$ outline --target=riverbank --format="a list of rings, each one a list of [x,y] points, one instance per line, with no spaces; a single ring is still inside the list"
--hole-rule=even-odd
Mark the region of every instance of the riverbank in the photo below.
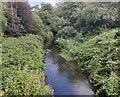
[[[61,49],[61,53],[60,55],[68,61],[76,61],[77,63],[75,66],[75,67],[79,72],[82,68],[89,73],[90,77],[89,77],[94,86],[98,87],[96,93],[96,95],[105,94],[108,96],[113,95],[118,96],[120,92],[119,89],[119,77],[117,71],[118,73],[119,63],[119,54],[118,56],[119,50],[119,29],[108,29],[106,30],[102,30],[100,34],[98,35],[87,37],[89,36],[84,37],[80,34],[79,34],[75,37],[71,39],[72,38],[66,39],[58,38],[58,40],[56,41],[58,44],[57,46]]]
[[[7,95],[45,95],[50,95],[51,93],[51,88],[45,84],[45,75],[44,77],[45,67],[43,61],[44,60],[43,57],[44,52],[43,49],[43,39],[42,37],[38,35],[34,35],[30,34],[31,35],[22,36],[18,38],[10,37],[2,37],[2,75],[2,80],[1,84],[2,86],[1,88],[2,96]]]

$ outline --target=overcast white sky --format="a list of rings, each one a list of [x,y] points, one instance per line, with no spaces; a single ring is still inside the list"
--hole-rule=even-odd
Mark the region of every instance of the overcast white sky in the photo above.
[[[34,5],[39,4],[42,2],[44,2],[47,3],[45,2],[50,3],[54,6],[57,1],[58,0],[28,0],[30,4],[30,5]]]

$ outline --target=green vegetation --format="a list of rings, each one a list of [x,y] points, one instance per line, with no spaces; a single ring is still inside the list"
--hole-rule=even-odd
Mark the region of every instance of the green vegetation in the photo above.
[[[50,91],[50,87],[46,86],[45,87],[45,82],[44,73],[45,67],[43,64],[43,42],[42,37],[33,35],[26,35],[28,36],[24,36],[17,38],[3,38],[2,53],[2,79],[3,77],[2,89],[5,95],[47,95],[51,93]]]
[[[5,11],[4,6],[0,1],[0,26],[3,28],[1,29],[0,30],[5,30],[5,28],[7,25],[7,19],[4,15],[4,9]]]
[[[2,59],[1,72],[2,70],[1,86],[0,95],[31,95],[29,96],[36,95],[47,95],[51,94],[51,88],[45,84],[45,78],[44,73],[45,67],[43,63],[44,59],[43,60],[44,54],[44,48],[49,46],[53,42],[60,50],[60,55],[68,61],[77,61],[75,67],[78,71],[82,69],[89,73],[90,80],[93,85],[97,87],[96,94],[98,97],[102,94],[106,94],[108,96],[114,95],[116,97],[120,95],[119,85],[120,79],[120,72],[119,74],[120,66],[120,29],[118,13],[119,9],[119,3],[115,2],[91,3],[85,3],[81,2],[77,3],[70,2],[58,3],[55,8],[50,4],[41,4],[41,8],[37,5],[33,7],[35,10],[31,11],[28,2],[14,2],[4,3],[4,4],[0,2],[0,16],[2,24],[2,30],[0,30],[0,36],[2,36],[2,42],[0,45],[0,55]]]
[[[1,13],[0,13],[2,20],[2,30],[0,33],[1,37],[0,38],[2,40],[2,44],[0,46],[0,56],[2,60],[2,62],[0,59],[0,63],[2,63],[1,70],[0,85],[1,90],[0,91],[0,96],[11,95],[24,95],[22,96],[30,95],[28,96],[37,95],[49,95],[52,93],[50,87],[46,85],[45,81],[44,70],[45,72],[45,67],[43,63],[44,59],[44,41],[52,37],[52,34],[47,32],[41,20],[33,16],[32,17],[34,22],[33,24],[34,26],[29,33],[27,32],[26,28],[21,30],[21,26],[23,28],[23,26],[20,21],[21,21],[20,17],[17,15],[20,14],[19,9],[17,9],[19,13],[18,14],[15,8],[16,7],[14,7],[13,11],[6,12],[7,2],[6,4],[0,3],[1,8],[0,6]],[[11,3],[12,6],[14,6],[16,5],[20,7],[20,5],[16,3]],[[29,15],[30,15],[29,11],[31,11],[27,8]],[[11,12],[13,12],[13,16],[11,17]],[[7,14],[7,18],[5,18],[5,14]],[[21,4],[24,5],[26,5],[26,3]],[[8,23],[8,24],[5,23],[9,22]],[[26,25],[28,24],[26,23],[25,23]],[[34,34],[30,34],[30,33],[32,33]],[[37,22],[38,20],[38,24]]]
[[[82,68],[89,73],[89,76],[90,80],[93,84],[93,85],[97,87],[96,94],[96,95],[100,96],[101,94],[105,94],[108,96],[114,95],[117,97],[120,95],[119,86],[120,76],[118,72],[119,72],[120,56],[119,57],[120,49],[119,44],[120,38],[120,29],[118,13],[119,9],[118,10],[119,3],[107,3],[100,3],[102,2],[97,3],[93,2],[93,3],[63,2],[65,3],[59,3],[58,2],[57,7],[53,8],[48,4],[46,4],[42,5],[40,10],[38,10],[38,14],[41,18],[48,29],[53,32],[54,37],[55,39],[55,43],[60,50],[61,50],[61,54],[60,55],[66,59],[68,61],[75,61],[78,63],[74,66],[78,71]]]
[[[32,16],[34,21],[34,25],[35,29],[34,28],[34,33],[38,35],[41,35],[44,40],[44,46],[46,47],[50,45],[53,39],[53,33],[47,29],[45,27],[42,20],[41,19],[34,11],[32,14]]]
[[[111,95],[117,95],[120,93],[119,86],[120,76],[118,72],[119,72],[120,66],[119,67],[120,61],[120,55],[119,57],[120,49],[119,45],[120,39],[120,29],[109,29],[111,30],[102,31],[100,35],[84,38],[81,34],[79,34],[75,37],[72,39],[67,39],[58,38],[58,40],[56,40],[58,44],[58,46],[61,50],[61,56],[67,60],[67,61],[71,61],[74,60],[77,62],[76,66],[75,66],[77,70],[81,70],[81,68],[85,69],[89,74],[91,81],[97,88],[96,94],[105,93],[110,96]]]

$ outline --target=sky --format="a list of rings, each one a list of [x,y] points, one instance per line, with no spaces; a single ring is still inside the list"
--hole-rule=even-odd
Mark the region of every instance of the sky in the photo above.
[[[39,4],[43,2],[46,3],[51,3],[54,7],[55,5],[57,1],[58,0],[28,0],[30,5],[32,6],[35,5]]]
[[[51,3],[54,7],[56,3],[59,2],[119,2],[120,0],[0,0],[0,1],[5,2],[24,2],[29,1],[29,4],[32,6],[37,5],[43,2],[47,3]]]

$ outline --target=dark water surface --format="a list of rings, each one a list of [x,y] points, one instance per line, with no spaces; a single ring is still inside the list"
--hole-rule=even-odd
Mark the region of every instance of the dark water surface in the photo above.
[[[48,84],[51,86],[54,91],[54,95],[89,95],[89,96],[86,97],[93,97],[95,96],[90,96],[90,95],[94,95],[94,93],[92,89],[91,85],[87,79],[83,74],[79,72],[79,73],[75,70],[72,68],[70,66],[63,58],[58,55],[59,54],[55,48],[50,48],[52,49],[47,49],[46,51],[45,60],[46,72],[45,72],[47,83]]]

